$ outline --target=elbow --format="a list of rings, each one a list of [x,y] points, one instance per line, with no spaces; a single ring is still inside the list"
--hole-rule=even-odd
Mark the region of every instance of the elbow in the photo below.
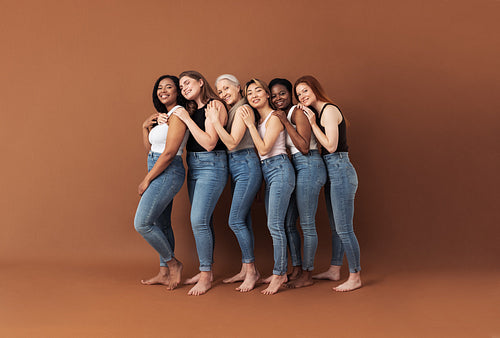
[[[213,144],[209,144],[206,146],[202,146],[209,152],[215,149],[217,143]]]
[[[162,156],[165,161],[169,161],[175,157],[177,153],[178,152],[174,152],[170,150],[165,150],[162,155],[164,156]]]
[[[330,147],[325,147],[325,148],[329,153],[333,153],[337,150],[337,146],[328,146]]]
[[[227,149],[230,151],[234,150],[236,148],[236,144],[226,144]]]
[[[260,149],[262,150],[258,150],[260,156],[265,156],[269,154],[270,153],[270,149]]]

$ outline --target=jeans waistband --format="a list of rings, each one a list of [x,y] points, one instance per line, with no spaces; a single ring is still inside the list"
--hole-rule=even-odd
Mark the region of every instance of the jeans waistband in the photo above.
[[[241,149],[236,151],[230,152],[227,153],[228,157],[230,157],[242,155],[247,154],[256,154],[254,148],[247,148],[245,149]]]
[[[288,156],[285,154],[279,154],[277,155],[276,155],[266,159],[260,161],[261,165],[269,165],[275,162],[286,160],[288,160]]]
[[[293,154],[292,157],[293,159],[303,157],[307,157],[319,155],[319,151],[314,149],[312,150],[311,150],[306,154],[305,155],[300,152]]]
[[[226,157],[226,151],[222,150],[216,150],[214,151],[209,151],[211,152],[206,151],[202,152],[187,152],[187,155],[191,157],[193,157],[197,159],[201,158],[214,157]]]
[[[334,152],[336,153],[331,153],[323,155],[323,158],[336,158],[341,159],[345,158],[349,159],[348,152]]]

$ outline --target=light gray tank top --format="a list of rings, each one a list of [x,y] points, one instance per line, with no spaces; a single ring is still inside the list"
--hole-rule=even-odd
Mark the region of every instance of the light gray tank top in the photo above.
[[[229,153],[244,149],[253,148],[254,148],[254,144],[249,131],[248,128],[247,128],[243,137],[238,145],[234,149],[230,151],[228,150]],[[232,133],[231,132],[232,125],[236,114],[237,109],[247,103],[245,99],[241,99],[229,110],[228,115],[228,120],[226,129],[228,133]]]

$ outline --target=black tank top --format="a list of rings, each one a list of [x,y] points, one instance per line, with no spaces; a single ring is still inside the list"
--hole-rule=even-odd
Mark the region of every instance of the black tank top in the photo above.
[[[205,114],[205,110],[206,104],[202,107],[197,109],[191,116],[192,119],[195,123],[201,130],[205,131],[205,122],[206,118]],[[186,150],[189,152],[206,152],[207,150],[198,143],[191,133],[190,134],[186,146]],[[219,137],[218,142],[213,150],[226,150],[225,146]],[[210,100],[206,103],[208,103],[213,100]]]
[[[326,103],[322,108],[320,113],[316,115],[316,123],[323,133],[325,133],[325,129],[320,123],[322,115],[326,106],[330,105],[335,107],[341,112],[342,120],[340,124],[338,124],[338,132],[339,132],[337,148],[335,152],[348,152],[348,149],[346,133],[346,126],[345,119],[339,107],[335,105],[330,103]],[[322,145],[322,154],[325,155],[329,153]]]

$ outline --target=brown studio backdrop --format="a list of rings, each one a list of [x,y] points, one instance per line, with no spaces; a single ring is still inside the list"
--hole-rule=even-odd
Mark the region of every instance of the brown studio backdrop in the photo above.
[[[145,117],[152,112],[151,91],[155,79],[163,73],[177,74],[186,69],[200,70],[211,82],[222,73],[233,73],[243,82],[254,76],[267,81],[278,75],[293,80],[304,74],[315,74],[351,122],[348,134],[351,159],[357,170],[360,182],[356,202],[355,227],[362,250],[362,263],[366,267],[444,266],[470,264],[494,268],[499,254],[498,177],[499,162],[498,141],[499,108],[498,26],[499,1],[423,2],[373,1],[260,1],[253,2],[195,1],[187,2],[150,1],[144,3],[117,1],[96,2],[25,1],[2,4],[2,78],[0,94],[2,105],[2,178],[0,256],[5,260],[103,260],[140,261],[155,265],[157,257],[133,228],[133,218],[138,199],[135,189],[145,173],[145,152],[141,145],[140,126]],[[216,265],[222,270],[238,268],[240,255],[236,240],[226,224],[231,195],[227,186],[216,210]],[[176,236],[176,253],[193,272],[198,265],[189,222],[189,206],[185,184],[174,202],[173,222]],[[271,241],[264,223],[262,202],[254,205],[257,259],[269,269],[272,260]],[[317,218],[320,243],[316,267],[328,266],[330,251],[328,223],[322,196]]]

